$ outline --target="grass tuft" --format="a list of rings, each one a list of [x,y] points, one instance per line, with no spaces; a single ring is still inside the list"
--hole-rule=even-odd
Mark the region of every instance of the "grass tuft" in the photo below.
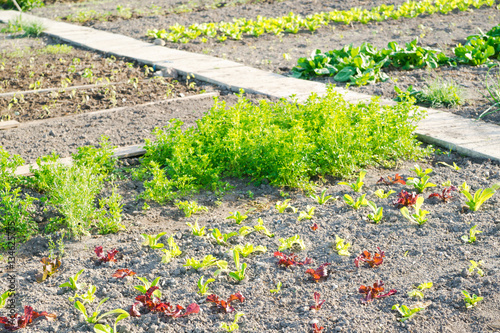
[[[421,99],[429,104],[433,107],[452,107],[463,104],[465,97],[465,92],[457,83],[452,80],[446,80],[439,77],[427,84],[427,86],[422,90]]]

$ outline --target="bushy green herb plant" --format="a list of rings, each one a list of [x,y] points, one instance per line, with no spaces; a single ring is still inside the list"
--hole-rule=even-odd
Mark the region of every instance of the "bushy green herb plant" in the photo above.
[[[189,217],[194,214],[199,213],[197,212],[203,211],[207,212],[208,208],[205,206],[200,205],[195,201],[186,201],[180,202],[182,201],[177,201],[174,205],[184,212],[185,216],[185,217]]]
[[[464,235],[460,238],[465,242],[469,243],[473,243],[477,241],[476,235],[481,233],[484,231],[477,230],[477,225],[472,226],[469,231],[469,236],[465,235]]]
[[[415,212],[414,214],[410,214],[410,213],[407,207],[402,207],[400,210],[402,215],[411,222],[420,224],[421,225],[428,221],[428,218],[425,216],[430,212],[425,210],[421,208],[424,202],[424,198],[422,197],[418,197],[414,206]]]
[[[43,0],[17,0],[17,2],[20,7],[23,11],[28,11],[34,8],[43,7],[44,7],[44,3]],[[13,1],[11,0],[3,0],[1,1],[0,2],[0,7],[2,7],[6,9],[16,9],[16,7]]]
[[[350,256],[350,252],[348,250],[351,245],[350,243],[345,242],[345,239],[340,238],[337,234],[335,237],[335,243],[334,247],[337,252],[339,255]]]
[[[91,146],[87,146],[79,147],[77,153],[72,155],[75,165],[84,166],[91,169],[96,174],[106,176],[113,171],[117,163],[117,159],[114,155],[114,150],[117,146],[112,146],[107,136],[102,136],[98,148]]]
[[[171,185],[182,178],[194,188],[201,187],[213,188],[219,186],[224,176],[251,177],[255,182],[267,178],[272,185],[308,188],[312,177],[319,174],[337,177],[347,177],[361,167],[404,158],[417,158],[423,155],[413,133],[417,122],[424,115],[416,107],[404,102],[394,106],[382,106],[376,101],[365,103],[351,104],[345,101],[342,96],[329,87],[324,97],[313,95],[303,104],[289,103],[284,100],[274,103],[262,102],[257,106],[241,96],[235,106],[227,107],[225,103],[217,101],[207,114],[198,121],[197,126],[182,131],[182,122],[175,120],[165,129],[157,129],[154,133],[156,141],[147,140],[145,147],[147,153],[143,160],[146,166],[151,162],[156,163],[155,178],[162,177],[162,183],[169,183],[160,189],[167,189],[170,198],[177,189]],[[154,184],[146,182],[145,197],[155,198],[154,191],[148,191]]]
[[[304,250],[306,247],[303,240],[301,238],[300,240],[300,235],[296,235],[286,239],[282,238],[278,239],[281,244],[278,249],[280,251],[287,249],[289,249]]]
[[[463,289],[462,293],[464,296],[464,300],[466,308],[471,308],[477,305],[475,304],[483,300],[483,297],[478,297],[476,294],[470,295],[468,291],[464,290]]]

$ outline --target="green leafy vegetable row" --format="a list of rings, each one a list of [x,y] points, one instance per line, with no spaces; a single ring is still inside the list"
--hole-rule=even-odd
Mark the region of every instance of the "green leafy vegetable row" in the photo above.
[[[435,0],[413,1],[409,0],[396,9],[391,5],[383,5],[375,7],[370,10],[357,7],[342,11],[321,12],[309,15],[304,18],[293,13],[286,16],[271,18],[259,16],[254,20],[243,18],[233,19],[233,22],[225,22],[194,24],[189,27],[177,24],[171,26],[166,30],[148,30],[146,36],[153,38],[158,38],[173,42],[187,43],[200,37],[202,42],[207,42],[207,38],[217,38],[221,43],[228,39],[240,40],[244,35],[258,37],[266,33],[277,35],[284,33],[297,33],[301,30],[308,30],[312,32],[331,23],[340,23],[349,24],[353,22],[360,22],[365,24],[372,21],[382,21],[390,19],[411,18],[421,15],[439,13],[446,14],[456,9],[464,11],[472,6],[478,8],[484,5],[491,6],[495,4],[495,0]]]

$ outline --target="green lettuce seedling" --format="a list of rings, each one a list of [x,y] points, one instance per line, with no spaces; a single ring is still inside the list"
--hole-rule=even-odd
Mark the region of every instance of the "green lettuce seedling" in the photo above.
[[[228,332],[232,332],[238,329],[239,329],[239,325],[237,323],[240,318],[245,315],[244,313],[240,312],[239,312],[235,314],[235,317],[233,323],[229,324],[222,322],[220,325],[220,327]]]
[[[208,284],[213,282],[216,280],[212,278],[206,279],[208,280],[204,282],[204,276],[201,276],[197,283],[198,287],[198,294],[203,295],[207,294],[208,292]]]
[[[291,199],[287,199],[282,202],[280,201],[276,202],[275,207],[278,211],[279,213],[283,213],[289,208],[294,212],[292,213],[296,213],[297,209],[294,207],[288,204],[289,203]]]
[[[312,218],[314,214],[314,210],[315,212],[316,207],[312,206],[306,206],[307,212],[306,211],[302,211],[300,212],[298,217],[298,221],[300,221],[304,219],[308,219],[308,220],[312,219]]]
[[[275,236],[273,233],[269,232],[267,228],[262,224],[264,223],[262,219],[263,218],[259,218],[257,222],[259,222],[258,223],[254,228],[256,231],[261,233],[269,237],[269,238],[273,238]]]
[[[87,322],[90,323],[94,324],[105,318],[114,314],[129,314],[125,310],[119,309],[112,310],[105,313],[99,316],[99,314],[102,312],[98,310],[102,305],[105,302],[110,298],[108,297],[100,301],[96,309],[92,314],[93,315],[88,315],[85,307],[81,302],[77,301],[74,303],[75,308],[81,312]]]
[[[418,192],[418,193],[422,193],[426,188],[431,187],[435,187],[438,185],[429,182],[430,177],[428,176],[424,176],[421,178],[408,178],[407,183],[408,185],[412,185]]]
[[[364,194],[355,201],[354,200],[350,195],[346,194],[344,196],[344,200],[348,205],[357,210],[358,209],[362,206],[367,206],[368,204],[368,200],[364,197],[366,197],[366,194]]]
[[[253,227],[248,226],[244,226],[240,228],[238,232],[239,235],[244,237],[256,231]]]
[[[182,266],[189,267],[190,267],[197,270],[207,267],[217,265],[220,263],[224,263],[226,261],[222,260],[217,260],[214,256],[210,255],[208,255],[204,257],[202,261],[199,261],[193,258],[187,259],[185,264]]]
[[[368,219],[372,220],[374,223],[378,223],[382,220],[383,216],[383,207],[377,207],[377,205],[372,201],[368,201],[368,207],[370,207],[372,209],[373,213],[368,214]]]
[[[217,242],[217,244],[226,246],[229,239],[230,238],[238,235],[238,233],[237,232],[233,232],[225,234],[222,234],[218,228],[213,228],[215,229],[209,229],[209,231],[211,231],[210,237],[213,239]]]
[[[157,286],[159,282],[161,277],[156,278],[150,283],[147,278],[143,277],[136,277],[143,283],[142,287],[141,285],[138,285],[133,287],[141,293],[141,294],[145,294],[152,287]],[[159,290],[156,290],[152,293],[159,298],[161,298],[161,291]]]
[[[169,246],[169,250],[163,249],[161,250],[165,253],[161,261],[163,263],[168,263],[170,262],[172,258],[176,257],[182,254],[182,252],[179,247],[175,242],[175,241],[172,235],[171,237],[169,237],[167,242]]]
[[[416,223],[420,225],[424,224],[429,219],[425,216],[430,212],[425,210],[421,209],[421,207],[424,201],[424,197],[418,197],[414,206],[415,212],[414,214],[410,214],[408,208],[403,206],[400,210],[403,216],[411,222]]]
[[[306,247],[302,239],[300,239],[300,235],[296,235],[286,239],[280,238],[279,240],[281,244],[277,250],[282,251],[286,249],[293,249],[304,250]]]
[[[176,201],[174,205],[184,212],[185,216],[185,217],[189,217],[201,211],[203,211],[208,212],[208,208],[205,206],[200,205],[195,201],[186,201],[182,202],[180,201]]]
[[[60,285],[59,284],[59,288],[63,288],[65,287],[70,288],[75,291],[84,288],[85,284],[83,283],[78,283],[77,281],[80,275],[83,273],[84,269],[82,269],[72,277],[69,277],[69,281]]]
[[[260,252],[264,253],[267,252],[267,248],[265,246],[259,245],[255,247],[252,244],[248,243],[244,246],[240,245],[236,245],[231,251],[237,251],[244,257],[246,257],[255,252]]]
[[[383,189],[379,189],[374,192],[374,193],[376,196],[382,199],[386,199],[387,198],[392,194],[396,193],[396,191],[392,190],[390,190],[386,193],[385,194]]]
[[[239,252],[237,251],[233,251],[233,258],[235,265],[236,269],[237,270],[233,272],[229,272],[229,276],[238,281],[241,281],[245,279],[245,272],[247,267],[247,263],[241,263],[240,265]]]
[[[426,308],[424,307],[420,307],[416,305],[412,307],[411,308],[404,305],[399,306],[399,304],[395,304],[392,308],[392,310],[397,310],[400,314],[402,317],[398,319],[401,323],[409,319],[422,310]]]
[[[414,171],[417,175],[417,177],[423,177],[427,175],[433,171],[431,168],[425,169],[425,170],[421,168],[418,164],[415,164],[414,167],[415,168],[410,170],[410,171]]]
[[[153,249],[158,249],[163,247],[165,245],[162,243],[157,243],[160,238],[166,234],[166,232],[161,232],[160,234],[154,235],[141,234],[145,241],[142,244],[142,246],[148,246]]]
[[[185,224],[187,225],[191,228],[192,234],[192,235],[201,237],[205,236],[205,229],[206,227],[204,226],[200,228],[198,224],[198,220],[197,219],[194,225],[188,222]]]
[[[131,316],[130,315],[129,313],[121,313],[116,319],[113,328],[112,327],[108,325],[96,324],[94,327],[94,332],[97,333],[118,333],[117,329],[116,327],[118,322]]]
[[[281,289],[282,285],[281,281],[280,280],[277,284],[276,289],[271,289],[270,292],[273,293],[279,293]]]
[[[464,235],[460,238],[465,242],[472,243],[476,242],[476,235],[483,232],[483,231],[476,230],[477,226],[477,225],[472,226],[469,231],[469,236],[465,235]]]
[[[336,235],[335,238],[335,249],[339,255],[349,256],[350,254],[348,250],[348,248],[352,245],[349,243],[345,242],[345,240]]]
[[[81,295],[75,292],[75,296],[71,297],[68,298],[70,302],[74,302],[77,298],[80,298],[83,302],[83,304],[91,304],[95,299],[96,286],[94,285],[90,285],[86,293]]]
[[[234,212],[235,213],[231,212],[229,217],[226,217],[226,219],[234,219],[236,224],[240,224],[245,220],[248,218],[247,214],[255,209],[250,209],[244,213],[243,214],[238,211]]]
[[[332,200],[330,201],[338,200],[331,195],[326,196],[326,193],[327,189],[324,189],[321,193],[320,195],[313,194],[312,193],[310,197],[315,200],[316,200],[317,203],[321,205],[325,204],[329,201]]]
[[[478,272],[476,273],[482,277],[484,276],[484,272],[480,267],[483,263],[482,259],[477,262],[473,260],[470,260],[471,265],[469,266],[468,270],[469,274],[474,274],[475,270],[476,271]]]
[[[411,290],[413,291],[408,292],[408,296],[411,297],[417,297],[421,299],[425,298],[424,297],[424,295],[422,291],[426,289],[430,289],[433,285],[433,283],[431,282],[426,282],[428,283],[423,283],[418,286],[417,289]]]
[[[494,184],[491,188],[487,188],[483,190],[481,189],[477,190],[473,196],[469,191],[470,188],[465,183],[460,187],[460,191],[467,199],[466,204],[471,211],[477,211],[482,205],[486,201],[494,195],[496,191],[500,188],[500,183]]]
[[[458,167],[458,165],[454,162],[453,161],[453,165],[451,165],[445,162],[438,162],[438,164],[441,164],[446,166],[456,171],[462,170],[460,169],[462,168]]]
[[[363,180],[367,172],[365,171],[360,171],[359,175],[355,183],[339,182],[338,185],[346,185],[350,187],[356,192],[361,192],[361,190],[364,184]]]
[[[8,298],[13,296],[16,293],[13,291],[7,291],[0,295],[0,309],[4,308],[6,304]]]
[[[462,293],[464,296],[464,300],[466,308],[471,308],[475,306],[478,302],[483,300],[483,297],[478,297],[476,294],[470,295],[468,291],[464,290],[463,289]]]

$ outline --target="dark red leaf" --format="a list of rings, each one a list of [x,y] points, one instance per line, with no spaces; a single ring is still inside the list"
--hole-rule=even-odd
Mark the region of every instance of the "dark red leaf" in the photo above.
[[[319,227],[317,223],[315,223],[311,226],[310,227],[312,231],[316,231]]]
[[[115,257],[115,256],[118,252],[118,250],[114,249],[107,251],[107,253],[108,254],[104,255],[103,247],[101,246],[97,246],[94,251],[101,262],[115,262],[117,261]]]
[[[387,176],[387,180],[382,177],[376,182],[378,183],[382,182],[387,185],[390,185],[398,183],[404,185],[406,185],[406,183],[404,179],[398,174],[396,174],[394,178]]]
[[[433,193],[429,195],[429,198],[436,197],[440,199],[442,201],[446,203],[446,202],[450,201],[453,197],[451,194],[452,191],[457,191],[458,189],[458,188],[454,186],[449,186],[451,187],[445,188],[443,189],[441,194],[439,193]]]
[[[380,280],[373,284],[373,287],[367,286],[362,285],[359,289],[359,293],[365,294],[365,297],[360,301],[365,304],[372,301],[375,298],[380,298],[389,296],[394,294],[397,292],[394,288],[388,292],[384,294],[383,295],[384,290],[384,286],[383,288],[384,283]]]
[[[50,314],[44,311],[39,313],[33,310],[32,306],[25,306],[24,311],[24,316],[17,313],[9,317],[0,317],[0,323],[3,324],[5,329],[11,331],[15,331],[19,329],[24,328],[32,322],[32,320],[42,316],[46,318],[46,319],[50,321],[55,320],[56,316],[55,314]]]
[[[300,262],[297,257],[298,256],[293,253],[289,255],[287,255],[278,251],[277,250],[274,254],[275,257],[279,257],[278,265],[280,266],[289,267],[299,265],[304,265],[312,263],[312,259],[307,257],[305,258],[303,262]]]
[[[325,280],[329,276],[329,272],[326,266],[330,265],[330,263],[323,263],[319,268],[315,270],[311,269],[306,270],[306,272],[304,273],[310,274],[315,281],[315,282],[319,282],[321,280]]]
[[[142,303],[140,302],[135,302],[131,307],[129,311],[129,313],[131,316],[132,317],[141,317],[141,315],[137,308],[138,305]]]
[[[176,309],[173,311],[170,310],[164,311],[165,315],[169,316],[173,318],[178,318],[186,316],[191,314],[195,314],[199,312],[200,309],[197,303],[192,303],[186,309],[180,305],[176,305]],[[182,311],[185,310],[183,314]]]
[[[383,263],[383,259],[385,256],[385,252],[381,251],[379,247],[377,247],[377,248],[379,252],[372,255],[371,253],[365,250],[360,255],[355,258],[354,262],[356,267],[359,267],[359,262],[365,262],[369,264],[372,268],[376,266],[380,265]]]
[[[113,275],[113,277],[117,278],[121,278],[122,280],[125,276],[129,276],[136,275],[136,273],[135,272],[130,270],[131,269],[118,269]]]
[[[245,299],[241,293],[237,291],[237,293],[230,295],[226,301],[218,297],[218,296],[214,294],[208,295],[206,301],[209,302],[214,303],[217,307],[218,310],[222,310],[226,313],[230,313],[235,311],[234,307],[232,306],[231,302],[238,300],[242,303]]]
[[[396,199],[392,202],[399,207],[401,207],[406,206],[406,207],[415,205],[418,195],[414,192],[410,193],[406,192],[408,191],[402,190],[398,195],[397,199]]]

